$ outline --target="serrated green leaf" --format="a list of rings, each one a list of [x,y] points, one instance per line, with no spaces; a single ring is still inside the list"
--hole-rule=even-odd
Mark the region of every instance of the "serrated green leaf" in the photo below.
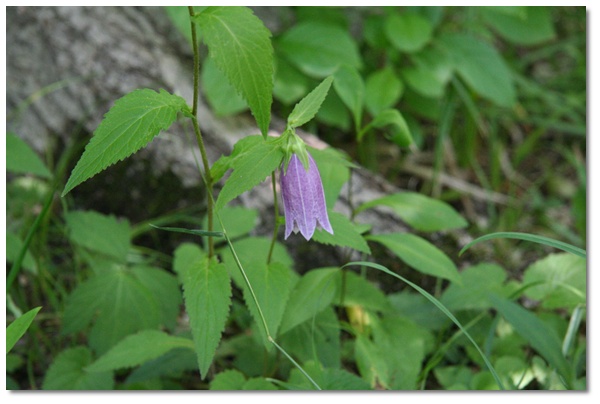
[[[65,214],[65,219],[69,233],[69,239],[76,244],[98,253],[108,256],[114,259],[118,262],[125,262],[125,260],[130,248],[130,227],[127,220],[119,220],[113,216],[107,216],[94,211],[72,211]]]
[[[248,109],[248,104],[231,84],[223,72],[217,68],[213,59],[209,58],[204,61],[201,76],[201,82],[202,90],[209,104],[217,116],[222,116],[233,115]]]
[[[102,356],[84,369],[89,372],[103,372],[126,368],[134,367],[150,360],[155,359],[169,351],[176,348],[185,348],[194,349],[194,345],[191,339],[173,336],[157,330],[144,330],[126,337],[118,343]]]
[[[186,310],[189,316],[191,329],[201,377],[205,378],[212,361],[229,313],[229,307],[231,303],[231,286],[229,276],[224,265],[217,262],[216,258],[210,259],[199,250],[194,253],[194,248],[188,247],[185,255],[176,253],[174,266],[178,267],[183,281],[184,295]],[[181,262],[182,256],[186,258],[185,262]]]
[[[390,207],[396,215],[412,227],[420,231],[428,232],[461,228],[467,226],[466,220],[460,215],[449,205],[444,202],[428,197],[418,193],[406,192],[401,192],[370,201],[358,207],[357,213],[370,208],[381,205]]]
[[[382,110],[368,125],[366,125],[359,133],[358,138],[359,142],[365,134],[370,130],[374,128],[382,128],[390,126],[394,129],[389,137],[391,141],[401,147],[407,147],[413,142],[409,127],[401,113],[395,109]]]
[[[358,251],[370,254],[371,251],[366,241],[355,228],[353,223],[345,216],[339,213],[330,210],[328,212],[329,220],[334,232],[333,235],[322,229],[317,229],[313,236],[313,240],[323,244],[353,248]]]
[[[243,138],[236,142],[230,155],[226,156],[222,155],[213,165],[211,168],[211,173],[214,181],[216,182],[220,180],[228,170],[233,167],[232,163],[236,158],[245,153],[257,144],[262,142],[265,139],[259,135],[251,135]]]
[[[219,210],[236,197],[249,190],[263,181],[281,164],[284,154],[276,138],[268,140],[259,142],[254,144],[247,150],[231,161],[233,171],[220,192],[215,205],[215,210]]]
[[[561,341],[556,333],[556,331],[534,314],[517,304],[494,295],[489,295],[494,307],[514,328],[516,332],[528,341],[535,350],[537,350],[542,357],[563,376],[568,386],[573,382],[573,376],[571,368],[562,353]]]
[[[339,273],[339,268],[322,268],[320,269],[312,270],[303,275],[296,285],[291,295],[285,310],[284,316],[280,326],[280,334],[283,334],[294,327],[311,318],[326,308],[332,301],[336,292],[336,282],[335,278]]]
[[[246,379],[243,373],[235,369],[230,369],[219,373],[214,377],[210,384],[209,390],[224,391],[241,390],[243,386],[246,381]]]
[[[551,16],[547,7],[540,6],[530,7],[522,7],[518,10],[520,14],[506,12],[493,7],[484,7],[479,9],[486,23],[504,38],[518,45],[536,45],[551,40],[556,36]]]
[[[310,361],[304,364],[304,369],[323,390],[344,390],[348,391],[361,390],[369,390],[368,383],[356,375],[342,369],[325,368],[319,363]],[[298,369],[293,369],[290,373],[289,385],[293,386],[300,389],[306,389],[311,390],[315,388]]]
[[[392,68],[388,66],[369,75],[366,80],[365,87],[365,105],[367,110],[374,116],[384,110],[394,106],[398,101],[402,95],[404,90],[404,86],[402,82],[395,74]]]
[[[33,174],[43,178],[51,178],[52,174],[36,153],[34,152],[26,142],[13,133],[10,132],[6,134],[6,171],[21,174]]]
[[[89,372],[84,369],[92,362],[92,352],[86,347],[81,346],[62,351],[54,360],[46,372],[42,387],[45,390],[109,390],[113,389],[114,384],[112,372]]]
[[[6,329],[6,354],[8,354],[17,342],[25,333],[28,329],[41,307],[37,307],[28,311],[13,321]]]
[[[424,239],[415,235],[407,233],[395,233],[391,234],[385,234],[368,236],[367,240],[374,241],[384,245],[388,248],[399,258],[407,264],[420,272],[430,275],[447,279],[453,282],[460,282],[458,271],[455,265],[446,254]]]
[[[397,49],[403,52],[414,52],[423,48],[430,40],[432,35],[433,29],[430,22],[426,19],[417,14],[411,13],[404,13],[402,14],[393,14],[388,17],[385,22],[385,32],[388,39]]]
[[[171,94],[162,89],[158,93],[150,89],[138,89],[120,98],[108,112],[94,133],[83,154],[72,172],[61,196],[65,196],[70,191],[78,185],[112,165],[128,157],[147,145],[160,131],[168,128],[176,120],[178,112],[183,112],[188,108],[184,99],[176,95]]]
[[[322,21],[305,21],[296,25],[283,34],[276,43],[278,51],[303,72],[310,76],[317,78],[323,78],[334,73],[338,67],[345,64],[357,68],[361,67],[361,60],[357,45],[348,31],[334,24],[330,24]]]
[[[503,58],[493,46],[470,35],[461,33],[450,33],[440,38],[441,45],[449,56],[457,72],[468,85],[483,97],[503,107],[510,107],[515,103],[516,93],[513,75]]]
[[[342,276],[338,278],[338,292],[333,302],[339,302],[340,305],[347,306],[360,306],[370,310],[385,311],[392,307],[385,294],[378,288],[366,279],[353,272],[348,271]]]
[[[200,25],[204,41],[208,47],[210,56],[215,62],[219,69],[225,73],[231,83],[247,102],[263,135],[266,138],[271,117],[271,111],[273,80],[273,51],[270,39],[271,34],[259,18],[258,19],[248,7],[209,7],[195,15],[195,21]]]
[[[361,77],[356,68],[351,67],[347,65],[343,65],[335,72],[333,85],[335,90],[341,99],[351,112],[354,118],[355,126],[357,128],[361,127],[361,122],[365,93],[365,85]]]
[[[558,254],[551,254],[535,262],[526,269],[523,276],[523,284],[537,284],[525,290],[525,294],[530,298],[541,302],[542,307],[549,309],[565,308],[572,309],[580,304],[586,305],[586,259],[570,254],[560,253]]]
[[[124,337],[140,330],[156,328],[160,325],[162,318],[158,300],[153,294],[136,276],[134,271],[116,264],[79,285],[68,298],[65,309],[63,323],[63,332],[69,334],[84,329],[96,316],[96,320],[89,335],[89,344],[96,352],[101,353],[105,352]]]
[[[333,81],[333,76],[330,76],[325,79],[298,103],[296,105],[288,117],[287,122],[288,127],[295,128],[303,125],[312,119],[317,113],[326,96]]]

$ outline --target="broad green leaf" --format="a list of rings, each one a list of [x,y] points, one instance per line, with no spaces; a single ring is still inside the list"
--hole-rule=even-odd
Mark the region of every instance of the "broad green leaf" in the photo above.
[[[433,28],[430,22],[426,19],[417,14],[411,13],[404,13],[402,14],[391,14],[385,21],[385,32],[389,41],[400,51],[409,53],[417,51],[424,47],[431,39]]]
[[[191,328],[201,376],[205,378],[211,364],[228,316],[231,299],[231,286],[229,276],[224,265],[217,262],[216,258],[210,259],[199,250],[190,260],[190,254],[186,254],[187,261],[181,262],[182,255],[176,252],[174,266],[181,268],[182,275],[186,310],[189,316]]]
[[[383,292],[366,279],[350,271],[346,271],[343,275],[338,278],[337,294],[333,301],[344,306],[360,306],[371,310],[384,311],[392,308],[392,306]]]
[[[523,7],[520,9],[521,15],[511,14],[493,7],[483,7],[479,9],[486,23],[488,24],[505,39],[518,45],[536,45],[554,39],[556,35],[554,28],[550,11],[547,7],[539,6],[531,7]]]
[[[536,351],[553,367],[565,378],[568,387],[572,383],[573,377],[571,368],[562,353],[561,342],[554,329],[534,314],[515,303],[491,294],[490,298],[495,308],[514,328],[517,333],[527,340]]]
[[[124,337],[143,329],[154,329],[160,327],[162,318],[159,300],[145,284],[138,279],[134,271],[119,265],[113,265],[79,285],[68,298],[65,309],[63,323],[63,332],[69,334],[82,330],[95,318],[95,322],[89,335],[89,344],[97,353],[104,353]]]
[[[439,330],[447,326],[449,322],[447,317],[435,306],[430,303],[426,297],[421,294],[411,292],[410,290],[405,290],[394,294],[388,295],[388,299],[393,307],[401,315],[410,319],[415,323],[427,329],[435,331]]]
[[[248,105],[231,84],[225,74],[215,66],[215,62],[211,57],[204,61],[202,69],[201,80],[202,90],[207,100],[211,107],[218,116],[224,116],[237,114],[247,109]]]
[[[256,260],[263,260],[266,262],[272,239],[269,237],[248,237],[233,242],[233,245],[242,265],[244,268]],[[236,264],[232,254],[229,248],[225,248],[219,252],[221,257],[236,285],[240,285],[244,284],[243,278]],[[288,268],[293,268],[294,262],[288,253],[285,246],[277,241],[274,246],[271,262],[277,262],[282,264]]]
[[[273,94],[276,99],[286,105],[290,105],[300,100],[303,96],[307,94],[310,88],[309,79],[294,67],[284,58],[277,58],[276,61],[275,77],[274,82]]]
[[[61,196],[65,196],[73,188],[112,165],[128,157],[147,145],[160,131],[168,128],[176,120],[178,112],[185,112],[188,108],[184,99],[176,95],[171,94],[162,89],[158,93],[150,89],[137,89],[116,101],[94,133],[83,154],[72,172]]]
[[[251,262],[243,267],[250,283],[263,314],[270,334],[273,338],[277,336],[279,327],[293,286],[291,272],[287,266],[277,262],[273,262],[267,265],[265,259],[259,259]],[[262,325],[257,306],[245,283],[237,285],[243,289],[245,302],[256,322]],[[265,345],[270,348],[272,346],[261,325],[259,329]]]
[[[368,383],[357,376],[345,370],[341,369],[324,368],[320,363],[312,361],[303,364],[304,369],[319,386],[323,390],[343,390],[348,391],[365,390],[369,390]],[[289,384],[299,389],[314,390],[315,388],[298,369],[293,369],[290,373]]]
[[[107,216],[94,211],[72,211],[65,214],[65,219],[69,233],[70,240],[76,244],[98,253],[108,256],[114,259],[118,262],[125,262],[125,260],[130,248],[130,227],[127,220],[119,220],[113,216]]]
[[[144,330],[132,335],[127,336],[89,366],[84,369],[89,372],[102,372],[134,367],[148,361],[159,357],[172,349],[181,348],[185,348],[194,349],[194,345],[191,339],[173,336],[157,330]]]
[[[254,15],[251,9],[244,7],[208,7],[194,17],[201,28],[204,41],[209,49],[209,55],[215,62],[218,68],[225,73],[230,82],[247,102],[264,137],[266,138],[271,117],[271,111],[273,80],[273,50],[270,39],[271,34],[259,18]]]
[[[17,342],[25,333],[28,329],[41,307],[37,307],[28,311],[13,321],[6,329],[6,354],[8,354]]]
[[[461,33],[450,33],[440,38],[440,45],[445,49],[458,73],[469,86],[483,97],[503,107],[510,107],[516,102],[516,92],[512,73],[502,57],[493,46],[470,35]]]
[[[6,134],[6,171],[21,174],[33,174],[43,178],[51,178],[52,174],[36,153],[34,152],[26,142],[13,133],[10,132]]]
[[[91,372],[84,370],[92,361],[92,353],[87,347],[79,346],[81,347],[70,348],[63,351],[56,357],[46,372],[42,387],[45,390],[109,390],[113,389],[114,384],[112,372]]]
[[[361,125],[361,121],[365,96],[365,85],[361,77],[356,68],[347,65],[343,65],[335,72],[333,85],[335,90],[341,99],[351,112],[354,118],[355,126],[358,129]]]
[[[283,319],[280,326],[280,334],[283,334],[294,327],[308,320],[326,308],[332,301],[336,292],[336,276],[339,276],[339,268],[323,268],[309,271],[299,280],[291,294],[290,298],[286,307]]]
[[[438,382],[447,390],[467,390],[470,383],[473,378],[474,373],[473,370],[466,366],[436,366],[433,370],[435,376]]]
[[[329,210],[328,215],[334,233],[333,235],[322,229],[317,229],[313,236],[313,240],[323,244],[345,247],[349,247],[361,252],[369,254],[371,253],[370,249],[366,241],[356,229],[353,223],[345,216],[337,212]]]
[[[585,250],[581,249],[570,244],[549,238],[532,234],[515,232],[496,232],[498,233],[493,233],[482,236],[472,241],[462,248],[458,255],[460,255],[470,247],[482,241],[499,238],[518,239],[537,243],[545,245],[565,251],[585,259],[587,255]]]
[[[500,376],[502,377],[506,385],[511,387],[511,389],[518,389],[520,390],[526,387],[535,377],[533,370],[530,365],[529,365],[521,358],[513,356],[501,356],[495,363],[495,368]]]
[[[409,127],[401,113],[395,109],[388,109],[382,111],[367,125],[359,132],[358,137],[359,142],[365,134],[370,130],[374,128],[384,128],[389,126],[393,128],[389,139],[394,143],[401,147],[407,147],[413,142]]]
[[[345,64],[358,69],[362,66],[361,60],[357,45],[347,30],[345,30],[337,25],[315,20],[299,23],[284,33],[279,39],[276,44],[278,51],[299,69],[308,75],[317,78],[323,78],[334,73],[338,67]]]
[[[374,241],[384,245],[388,248],[399,258],[407,264],[420,272],[430,275],[447,279],[453,282],[460,282],[460,277],[456,267],[449,257],[436,247],[424,239],[415,235],[407,233],[393,233],[391,234],[372,235],[367,237],[367,240]]]
[[[461,228],[467,226],[465,219],[461,216],[449,205],[444,202],[428,197],[418,193],[405,192],[401,192],[367,202],[358,207],[357,213],[367,209],[382,205],[390,207],[394,213],[416,230],[428,232]]]
[[[220,180],[228,170],[233,167],[233,161],[250,150],[251,148],[264,141],[264,138],[260,135],[250,135],[243,138],[236,142],[230,155],[226,156],[222,155],[213,165],[211,168],[211,173],[214,181],[216,182]]]
[[[366,108],[374,117],[384,110],[392,107],[398,102],[404,91],[404,84],[395,74],[393,70],[390,66],[386,67],[376,71],[367,77],[365,85],[365,104]]]
[[[270,139],[268,140],[255,143],[252,147],[241,154],[231,161],[233,171],[220,192],[215,205],[215,210],[221,210],[228,202],[262,182],[268,176],[281,164],[284,154],[276,139]]]
[[[450,310],[480,310],[489,308],[491,304],[488,298],[489,293],[493,293],[503,296],[509,296],[510,290],[503,285],[506,279],[506,273],[504,269],[496,264],[482,263],[462,270],[460,274],[461,284],[454,283],[448,286],[439,300]]]
[[[420,67],[409,67],[403,70],[402,75],[408,85],[417,92],[426,97],[435,98],[440,98],[444,93],[446,83],[441,81],[432,70]]]
[[[563,253],[558,254],[551,254],[537,261],[528,267],[524,272],[523,281],[524,284],[537,284],[525,290],[525,294],[530,298],[541,302],[542,307],[549,309],[565,308],[572,309],[576,306],[581,304],[586,305],[586,259],[571,254]]]
[[[253,391],[266,390],[278,390],[278,388],[272,383],[266,379],[262,377],[254,377],[256,378],[251,378],[244,383],[241,390]]]
[[[326,367],[339,368],[341,361],[341,343],[340,339],[341,329],[337,316],[333,307],[330,306],[315,316],[314,321],[306,321],[290,330],[281,336],[278,340],[288,353],[302,362],[317,358],[321,364]]]
[[[173,330],[176,327],[182,301],[181,293],[177,279],[174,275],[162,269],[145,265],[137,265],[131,268],[131,272],[144,287],[148,289],[158,303],[160,314],[160,323],[169,330]]]
[[[307,149],[315,161],[318,167],[324,190],[325,198],[328,209],[333,209],[343,186],[350,178],[350,168],[356,167],[353,163],[349,161],[349,157],[338,149],[330,147],[323,149],[316,149],[309,147]]]
[[[295,128],[303,125],[309,121],[315,116],[328,93],[330,87],[333,80],[333,76],[330,76],[325,79],[298,103],[296,105],[288,117],[287,122],[288,127]]]
[[[210,383],[210,390],[222,391],[241,390],[243,386],[246,381],[246,378],[243,373],[235,369],[230,369],[224,371],[217,374]]]

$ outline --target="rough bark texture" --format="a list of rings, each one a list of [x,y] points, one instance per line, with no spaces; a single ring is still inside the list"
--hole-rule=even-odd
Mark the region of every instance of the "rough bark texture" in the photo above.
[[[41,153],[54,144],[69,145],[81,124],[85,134],[90,136],[114,101],[136,88],[162,88],[182,96],[191,106],[192,90],[192,54],[188,43],[175,28],[162,8],[46,7],[8,7],[7,12],[7,104],[8,128],[24,138]],[[143,208],[147,192],[177,199],[175,192],[197,194],[200,181],[193,155],[190,151],[194,143],[190,128],[174,125],[168,133],[160,135],[145,149],[124,162],[108,169],[110,173],[97,176],[81,186],[95,188],[88,195],[89,200],[80,203],[82,207],[130,217],[141,210],[137,220],[147,219]],[[199,108],[199,121],[207,146],[210,161],[214,162],[221,154],[229,154],[234,143],[242,137],[259,131],[249,116],[218,118],[201,102]],[[353,170],[351,183],[352,203],[356,205],[397,189],[364,169]],[[261,224],[257,232],[267,235],[272,225],[272,192],[268,181],[240,198],[242,205],[257,208],[261,213]],[[370,223],[377,232],[399,231],[406,230],[401,223],[383,210],[369,210],[358,217],[358,221]],[[136,189],[157,184],[147,176],[158,177],[166,175],[182,185],[179,191]],[[260,7],[255,10],[271,30],[277,29],[277,12]],[[348,187],[345,187],[335,209],[345,214],[351,210]],[[324,249],[317,261],[324,265],[338,263],[335,249]],[[112,205],[101,207],[95,196],[108,186]],[[323,143],[310,134],[302,134],[310,144],[325,147]],[[271,127],[275,131],[283,129],[281,121],[274,119]],[[73,192],[76,197],[83,195],[77,187]]]

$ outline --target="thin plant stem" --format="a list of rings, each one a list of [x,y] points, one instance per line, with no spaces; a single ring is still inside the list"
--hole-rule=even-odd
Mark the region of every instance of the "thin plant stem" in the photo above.
[[[271,176],[272,182],[273,193],[274,205],[274,216],[275,220],[273,233],[271,242],[267,258],[267,265],[271,262],[273,252],[279,230],[280,222],[277,193],[276,188],[276,176],[274,171]]]
[[[200,151],[204,169],[205,181],[208,195],[207,202],[208,231],[212,231],[214,224],[213,218],[214,212],[214,202],[212,197],[213,189],[213,179],[211,173],[206,150],[198,123],[197,116],[199,92],[199,51],[197,38],[196,27],[193,18],[195,14],[193,7],[189,5],[188,9],[190,17],[191,33],[192,39],[194,72],[193,73],[193,91],[192,122],[196,138]],[[208,236],[208,254],[210,258],[214,255],[214,241],[212,236]]]

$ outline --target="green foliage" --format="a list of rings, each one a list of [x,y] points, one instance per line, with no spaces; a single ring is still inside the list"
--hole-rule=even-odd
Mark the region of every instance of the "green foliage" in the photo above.
[[[312,119],[318,111],[326,96],[333,80],[333,77],[329,76],[324,80],[295,106],[293,110],[288,117],[287,123],[288,127],[292,129],[303,125]]]
[[[35,317],[41,308],[42,307],[37,307],[25,313],[21,316],[12,322],[6,329],[6,354],[8,354],[17,342],[25,333],[33,321]]]
[[[199,249],[189,245],[185,245],[175,252],[174,264],[182,280],[186,309],[190,319],[190,326],[192,333],[201,376],[206,377],[209,368],[226,322],[231,299],[231,289],[230,280],[225,267],[214,259],[207,256]]]
[[[90,372],[85,369],[93,361],[91,352],[87,347],[80,346],[62,351],[55,359],[46,373],[42,386],[43,390],[109,390],[113,388],[114,384],[113,377],[111,372]]]
[[[202,64],[201,82],[202,86],[202,90],[209,104],[216,114],[225,116],[239,113],[248,109],[248,104],[230,83],[227,77],[215,64],[213,58],[209,58]]]
[[[29,145],[15,134],[10,132],[6,134],[6,171],[21,174],[32,174],[44,178],[51,178],[52,175],[46,166],[33,150],[29,146]]]
[[[263,181],[281,164],[283,157],[283,152],[279,144],[278,139],[269,139],[261,142],[253,142],[249,148],[240,150],[239,154],[231,161],[231,166],[233,171],[225,185],[219,194],[214,209],[219,210],[236,197],[249,190]]]
[[[385,32],[389,41],[400,51],[409,53],[417,51],[423,48],[431,39],[433,29],[430,22],[420,15],[412,13],[404,13],[402,14],[393,14],[388,17],[385,22]]]
[[[150,89],[140,89],[132,92],[117,100],[98,127],[81,158],[73,170],[62,193],[62,197],[75,187],[110,166],[126,158],[148,144],[160,131],[168,128],[176,120],[178,112],[186,112],[188,108],[184,99],[161,89],[158,93]]]
[[[123,339],[102,356],[84,369],[89,372],[104,372],[137,366],[148,361],[159,357],[173,349],[180,348],[184,348],[193,349],[193,343],[190,339],[172,336],[157,330],[144,330]]]
[[[316,231],[313,237],[314,240],[320,243],[324,244],[351,248],[364,253],[370,254],[370,249],[367,243],[360,233],[356,225],[343,215],[333,211],[329,211],[328,214],[330,222],[334,232],[333,235],[321,229]]]
[[[271,109],[273,82],[273,51],[270,39],[270,33],[260,20],[247,7],[208,7],[195,16],[195,20],[199,25],[202,31],[204,41],[209,48],[210,56],[219,68],[227,77],[231,83],[247,102],[263,135],[266,138],[271,117]]]

